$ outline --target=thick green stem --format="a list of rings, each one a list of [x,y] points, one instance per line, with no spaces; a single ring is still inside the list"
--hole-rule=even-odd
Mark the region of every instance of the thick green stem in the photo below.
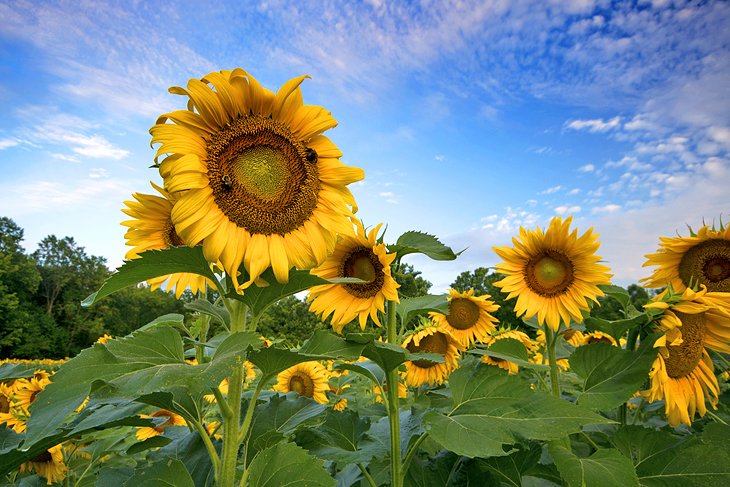
[[[557,334],[546,322],[543,326],[546,338],[546,342],[550,371],[550,378],[552,394],[557,398],[561,400],[560,378],[560,374],[555,351],[557,339]],[[564,446],[570,450],[571,450],[570,441],[569,437],[565,436],[561,440]]]
[[[194,426],[200,435],[202,439],[211,460],[213,467],[214,474],[216,482],[218,482],[219,468],[220,460],[217,453],[208,433],[203,425],[198,421],[193,421]]]
[[[401,470],[401,457],[400,432],[398,387],[399,381],[398,372],[397,368],[388,372],[387,379],[388,412],[390,427],[391,451],[391,487],[401,487],[402,483]],[[392,301],[387,301],[387,333],[388,343],[399,345],[398,341],[396,325],[396,303]]]
[[[639,334],[639,328],[635,327],[629,331],[626,346],[626,351],[634,351]],[[628,408],[627,403],[623,403],[619,408],[619,420],[622,425],[626,425],[628,420]]]
[[[428,437],[428,433],[424,432],[411,446],[408,450],[406,454],[405,458],[402,464],[402,474],[405,478],[413,458],[417,452],[422,442]]]
[[[360,463],[357,464],[357,465],[363,475],[371,487],[377,487],[377,485],[372,477],[364,466]]]

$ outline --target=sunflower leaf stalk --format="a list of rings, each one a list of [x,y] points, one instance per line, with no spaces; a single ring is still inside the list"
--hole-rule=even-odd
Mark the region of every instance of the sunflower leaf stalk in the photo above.
[[[398,373],[398,369],[396,368],[388,372],[387,380],[388,414],[390,427],[391,469],[391,487],[400,487],[403,481],[401,471],[400,425],[398,387],[399,380]],[[393,301],[387,301],[387,316],[386,329],[388,342],[398,346],[398,341],[396,319],[396,303]]]

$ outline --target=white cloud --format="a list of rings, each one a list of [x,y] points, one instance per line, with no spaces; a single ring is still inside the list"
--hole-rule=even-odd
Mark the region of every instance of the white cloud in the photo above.
[[[52,158],[65,161],[78,163],[79,161],[80,160],[76,157],[71,155],[59,153],[52,153],[51,156]]]
[[[111,201],[115,199],[122,201],[130,193],[128,183],[113,179],[102,180],[91,178],[78,180],[72,183],[56,181],[41,180],[20,184],[14,183],[0,188],[0,207],[5,212],[10,212],[14,215],[22,215],[33,214],[46,211],[55,211],[81,208],[86,207],[103,197],[104,201]]]
[[[434,158],[437,161],[442,162],[446,160],[446,156],[439,154],[437,155],[435,155]]]
[[[566,123],[565,127],[569,129],[578,130],[586,130],[590,132],[605,132],[620,126],[621,117],[617,116],[609,120],[604,121],[601,119],[579,120],[573,120]]]
[[[572,206],[566,206],[565,205],[554,208],[554,210],[558,215],[562,215],[568,213],[568,214],[572,214],[577,213],[581,211],[581,207],[576,205]]]
[[[19,142],[15,139],[6,138],[4,139],[0,139],[0,150],[6,149],[12,147],[19,145]]]
[[[393,192],[380,192],[378,195],[379,197],[384,199],[387,202],[393,204],[398,204],[398,200]]]
[[[558,185],[549,188],[545,190],[540,192],[539,194],[543,195],[548,194],[552,194],[557,192],[564,188],[563,187],[562,185]]]
[[[566,194],[572,196],[579,194],[581,191],[581,189],[577,188],[575,188],[571,190]]]
[[[612,213],[617,211],[621,209],[621,205],[613,204],[605,204],[607,205],[600,206],[596,206],[592,208],[592,213]]]
[[[577,169],[581,172],[591,172],[595,171],[595,165],[591,164],[588,164],[581,166]]]

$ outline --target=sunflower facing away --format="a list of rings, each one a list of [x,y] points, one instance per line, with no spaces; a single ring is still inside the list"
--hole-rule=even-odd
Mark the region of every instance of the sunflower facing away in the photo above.
[[[367,283],[330,284],[311,287],[307,301],[311,302],[310,310],[319,315],[323,320],[332,315],[331,321],[335,332],[340,333],[345,325],[357,318],[362,329],[366,326],[368,316],[380,327],[378,312],[384,312],[385,300],[398,302],[397,284],[391,273],[390,265],[396,257],[395,253],[388,254],[385,245],[377,242],[377,236],[382,224],[378,225],[367,233],[361,222],[356,221],[357,235],[342,237],[331,256],[320,266],[310,271],[315,275],[327,279],[350,277],[362,279]]]
[[[444,358],[444,362],[440,363],[424,360],[405,361],[406,374],[405,381],[409,386],[418,387],[427,383],[433,385],[442,384],[458,366],[457,361],[460,355],[460,345],[444,330],[435,325],[414,331],[404,339],[402,346],[412,353],[423,352],[441,354]]]
[[[303,104],[300,85],[307,75],[289,80],[276,94],[262,87],[256,79],[241,68],[207,74],[202,80],[191,79],[186,88],[172,87],[169,92],[188,96],[188,109],[163,114],[150,130],[153,144],[159,144],[155,161],[165,155],[159,166],[166,190],[181,194],[171,213],[178,235],[191,246],[203,242],[204,255],[209,262],[220,262],[238,288],[250,286],[270,265],[278,282],[287,282],[291,266],[307,269],[322,263],[334,247],[337,233],[352,235],[351,217],[356,209],[355,201],[347,185],[364,178],[362,169],[344,166],[339,160],[342,152],[322,133],[338,124],[330,112],[321,107]],[[242,262],[249,275],[248,281],[239,286],[238,269]]]
[[[554,217],[545,233],[538,227],[536,231],[525,230],[521,226],[519,238],[513,238],[514,247],[492,247],[504,261],[496,266],[498,272],[507,277],[493,284],[508,294],[507,299],[516,298],[515,313],[528,319],[536,315],[540,324],[546,323],[556,332],[561,322],[568,326],[571,320],[582,322],[581,310],[589,310],[587,299],[597,302],[597,296],[603,296],[603,292],[598,288],[598,284],[609,284],[611,275],[608,267],[598,264],[600,257],[594,254],[600,247],[592,228],[579,237],[576,230],[570,231],[572,216],[563,221],[561,217]]]
[[[690,285],[691,278],[693,284],[704,284],[710,292],[730,292],[730,227],[726,228],[721,224],[720,229],[716,230],[706,225],[699,229],[696,234],[690,230],[691,234],[689,237],[660,238],[660,248],[656,253],[646,255],[648,260],[643,266],[659,266],[650,277],[641,279],[645,286],[651,288],[664,287],[670,282],[676,292],[680,292]]]
[[[274,385],[273,390],[284,393],[295,392],[300,395],[311,398],[321,404],[326,404],[329,402],[326,393],[329,389],[329,375],[325,367],[316,361],[310,361],[297,364],[289,368],[278,374],[277,379],[277,384]]]
[[[487,343],[490,339],[490,335],[496,328],[497,319],[490,314],[498,310],[499,306],[492,302],[489,295],[475,296],[473,288],[462,293],[455,290],[450,289],[448,314],[433,312],[429,313],[432,320],[447,331],[464,348],[468,347],[475,342]]]
[[[649,402],[664,399],[667,420],[673,428],[681,423],[690,425],[697,411],[702,417],[706,412],[705,399],[713,408],[717,404],[720,391],[712,361],[708,353],[707,348],[726,353],[730,352],[730,314],[704,301],[706,289],[696,292],[687,287],[678,301],[670,304],[663,300],[669,291],[666,290],[645,307],[665,310],[659,318],[659,327],[664,333],[655,343],[658,354],[650,372],[650,389],[643,392]]]
[[[172,209],[177,198],[152,182],[152,186],[164,197],[136,193],[132,195],[136,201],[125,201],[126,208],[121,210],[133,219],[120,223],[129,228],[125,234],[126,244],[134,247],[125,254],[125,259],[139,258],[139,254],[147,250],[156,250],[185,245],[185,243],[177,233],[171,218]],[[166,276],[161,276],[147,281],[153,291],[167,281],[167,290],[175,289],[176,298],[180,298],[185,289],[189,287],[194,294],[206,291],[206,279],[200,275],[189,273],[179,273]]]
[[[62,446],[59,444],[41,453],[34,457],[28,462],[22,464],[18,470],[22,473],[34,471],[41,477],[47,479],[47,486],[64,479],[68,469],[64,461]]]
[[[171,411],[165,409],[161,409],[149,415],[139,415],[144,418],[167,418],[164,422],[160,423],[153,427],[139,427],[136,433],[136,438],[141,441],[156,436],[161,435],[166,427],[171,426],[186,426],[187,424],[183,417]]]

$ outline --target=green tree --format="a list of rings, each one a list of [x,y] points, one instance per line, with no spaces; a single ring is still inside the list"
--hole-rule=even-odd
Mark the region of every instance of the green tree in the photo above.
[[[309,311],[309,305],[295,296],[289,296],[272,305],[263,313],[258,322],[257,329],[262,335],[270,339],[283,339],[290,345],[296,345],[302,342],[311,335],[313,331],[325,326],[320,320],[317,315]]]
[[[421,272],[415,270],[413,266],[405,263],[402,263],[399,269],[393,273],[393,277],[400,286],[398,292],[400,297],[414,297],[426,295],[432,286],[432,283],[421,277]]]
[[[507,301],[505,296],[498,287],[494,286],[494,282],[501,280],[503,276],[494,272],[490,273],[489,269],[484,267],[480,267],[474,270],[462,272],[451,285],[452,289],[463,292],[469,289],[474,289],[475,296],[479,296],[487,294],[491,296],[491,300],[501,307],[493,315],[498,319],[500,327],[520,328],[524,328],[522,320],[518,319],[514,311],[514,299]]]
[[[616,320],[625,318],[621,304],[616,299],[606,296],[598,297],[599,306],[594,306],[591,310],[591,316],[609,320]],[[650,296],[647,290],[637,284],[631,284],[626,289],[630,297],[630,304],[634,306],[637,310],[641,310],[643,305],[650,301]]]

